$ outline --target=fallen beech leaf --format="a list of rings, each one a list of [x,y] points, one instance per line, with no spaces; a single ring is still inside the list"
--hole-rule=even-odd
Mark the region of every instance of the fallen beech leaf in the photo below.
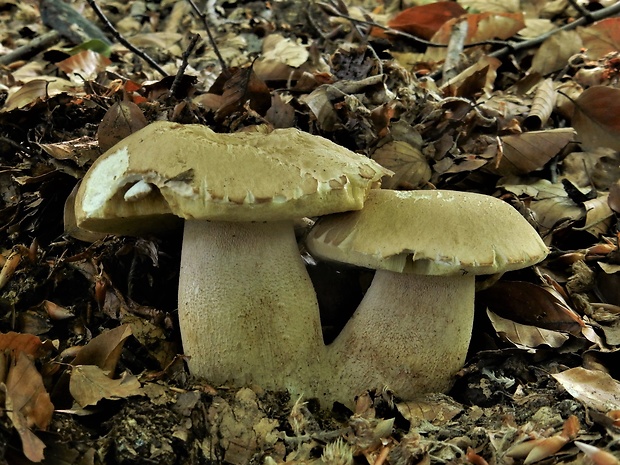
[[[586,27],[578,28],[578,32],[582,39],[584,48],[586,49],[586,53],[590,59],[594,60],[602,57],[608,53],[620,50],[620,18],[615,17],[604,19]]]
[[[608,194],[598,196],[598,198],[585,201],[583,204],[586,210],[586,223],[583,228],[582,228],[596,237],[607,233],[614,217],[614,213],[608,204]]]
[[[490,310],[499,316],[524,325],[528,325],[553,331],[560,331],[578,335],[585,324],[579,315],[572,310],[564,303],[544,288],[533,283],[518,281],[501,281],[479,293],[479,300],[484,303]]]
[[[145,127],[148,123],[140,108],[134,103],[130,101],[121,101],[113,104],[107,111],[98,127],[97,134],[97,139],[101,151],[106,151],[120,141],[131,134]]]
[[[54,407],[44,386],[43,381],[33,362],[24,352],[20,351],[16,356],[13,364],[9,369],[6,384],[6,413],[16,429],[22,441],[24,455],[31,461],[39,462],[44,459],[43,452],[45,445],[29,428],[36,427],[43,430],[48,427],[52,417]]]
[[[36,144],[49,155],[58,160],[71,160],[81,167],[87,163],[96,160],[101,153],[97,143],[94,139],[88,136],[84,136],[76,139],[48,144],[40,143]]]
[[[42,101],[46,100],[50,97],[57,95],[64,92],[75,91],[76,85],[69,80],[58,78],[40,78],[29,81],[25,84],[17,91],[9,96],[4,105],[0,108],[0,112],[8,112],[17,109],[22,109],[31,105],[40,100]]]
[[[587,407],[604,412],[620,409],[620,383],[612,378],[609,374],[596,370],[589,370],[581,367],[577,367],[565,371],[561,373],[552,375],[574,398],[581,402]]]
[[[94,338],[81,350],[72,363],[74,365],[95,365],[108,372],[112,373],[115,369],[125,341],[128,337],[132,335],[131,327],[128,325],[123,325],[103,333]]]
[[[268,87],[255,73],[252,66],[237,70],[224,84],[223,89],[221,106],[216,112],[216,120],[221,121],[233,113],[244,108],[245,103],[249,101],[249,107],[260,115],[264,115],[271,105],[271,95]]]
[[[411,34],[424,39],[430,39],[445,22],[451,19],[459,17],[468,12],[456,2],[438,2],[424,5],[410,7],[400,12],[387,23],[391,28]]]
[[[535,131],[501,137],[503,148],[503,153],[497,154],[494,171],[503,176],[528,174],[543,167],[547,162],[557,155],[569,143],[575,139],[575,131],[571,128],[562,128],[543,131]]]
[[[582,46],[580,37],[576,31],[560,31],[552,35],[543,42],[537,50],[532,60],[530,72],[539,74],[545,76],[557,71],[561,70],[572,56],[579,52]]]
[[[492,92],[494,83],[497,75],[496,70],[501,65],[501,61],[497,58],[484,56],[480,58],[478,61],[445,83],[441,87],[445,95],[462,97],[475,99],[482,92],[488,95]]]
[[[425,422],[428,422],[436,426],[443,426],[450,422],[453,418],[463,412],[463,406],[455,401],[451,397],[441,394],[428,394],[411,401],[396,403],[396,407],[403,417],[411,423],[410,428],[414,428]]]
[[[119,379],[110,379],[109,373],[94,365],[77,365],[72,368],[70,378],[70,390],[71,394],[77,403],[82,407],[93,405],[103,399],[115,400],[137,395],[145,395],[141,390],[141,384],[136,377],[132,375],[125,374]]]
[[[7,333],[0,333],[0,351],[6,349],[10,349],[16,352],[20,351],[32,356],[36,356],[37,352],[42,348],[42,343],[39,337],[34,335],[14,332],[9,332]]]
[[[574,101],[574,110],[572,118],[572,125],[578,133],[580,141],[585,148],[608,147],[620,151],[620,89],[603,86],[595,86],[587,89]]]
[[[420,187],[427,183],[431,177],[431,169],[426,159],[420,150],[416,148],[404,141],[392,141],[385,144],[379,148],[372,154],[371,158],[384,167],[394,172],[393,177],[384,177],[382,180],[382,187],[389,189],[396,189],[400,188],[409,189],[415,189]]]
[[[64,72],[74,80],[78,79],[80,83],[86,80],[91,80],[95,78],[99,72],[104,71],[107,66],[111,64],[111,60],[103,55],[90,50],[84,50],[66,59],[56,63],[56,66]]]
[[[548,330],[530,325],[523,325],[499,316],[487,309],[487,314],[497,334],[510,342],[516,346],[523,349],[529,349],[538,347],[544,345],[555,348],[560,347],[569,339],[568,335],[556,331]]]
[[[525,27],[524,18],[522,13],[494,13],[486,12],[484,13],[477,13],[467,14],[463,17],[467,20],[469,26],[466,44],[485,41],[495,39],[505,40],[511,37]],[[452,28],[456,22],[462,20],[462,17],[449,20],[444,23],[431,40],[436,43],[447,44],[450,38]]]

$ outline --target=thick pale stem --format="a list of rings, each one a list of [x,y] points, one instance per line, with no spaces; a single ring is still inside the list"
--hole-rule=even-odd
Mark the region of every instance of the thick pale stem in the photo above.
[[[395,391],[398,396],[409,399],[426,392],[440,392],[448,390],[453,383],[455,374],[463,365],[470,341],[473,322],[475,280],[472,275],[457,277],[425,276],[378,270],[365,296],[354,315],[334,342],[328,348],[328,356],[336,372],[331,388],[333,398],[348,405],[352,403],[355,396],[370,388],[382,388],[386,386]]]
[[[214,384],[231,383],[237,385],[256,384],[267,389],[287,389],[294,395],[302,393],[308,396],[319,395],[320,381],[316,376],[318,368],[325,360],[318,306],[315,293],[298,251],[291,222],[259,223],[237,223],[194,221],[186,221],[182,255],[179,289],[179,321],[185,354],[190,356],[189,366],[192,374],[205,378]]]

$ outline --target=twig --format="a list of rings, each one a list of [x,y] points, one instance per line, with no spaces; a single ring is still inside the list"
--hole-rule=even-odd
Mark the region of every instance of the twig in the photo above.
[[[575,29],[579,26],[610,17],[620,12],[620,2],[618,2],[608,7],[591,13],[587,16],[583,16],[570,23],[541,35],[535,38],[518,43],[510,44],[503,48],[490,53],[489,56],[494,57],[498,57],[503,55],[512,51],[516,51],[536,46],[543,42],[553,35],[561,31],[567,31]]]
[[[461,60],[461,54],[463,51],[468,31],[468,21],[459,21],[453,26],[447,50],[446,57],[443,67],[443,81],[446,82],[458,74],[458,66]]]
[[[61,37],[58,31],[53,30],[34,39],[27,44],[20,47],[0,57],[0,65],[7,65],[21,59],[26,59],[31,57],[48,47],[58,42]]]
[[[223,57],[220,53],[219,49],[212,34],[208,23],[206,14],[200,11],[200,10],[194,2],[193,0],[187,0],[192,8],[201,19],[204,25],[210,42],[219,61],[223,71],[227,70],[228,66],[225,61]]]
[[[170,95],[175,95],[181,82],[181,80],[188,65],[188,61],[191,54],[193,50],[197,45],[198,41],[201,37],[199,34],[195,34],[192,39],[189,45],[182,55],[182,62],[179,67],[173,82],[170,88]]]
[[[112,34],[119,42],[152,66],[154,69],[164,77],[169,76],[159,65],[156,61],[143,51],[134,46],[121,35],[111,23],[97,4],[95,0],[87,0],[87,1],[95,13],[104,24],[108,28]]]
[[[11,146],[19,152],[23,152],[26,156],[32,157],[37,155],[37,153],[7,137],[0,137],[0,142],[4,143]]]

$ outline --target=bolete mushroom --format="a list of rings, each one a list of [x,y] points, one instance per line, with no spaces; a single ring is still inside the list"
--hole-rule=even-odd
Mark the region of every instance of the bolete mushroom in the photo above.
[[[331,397],[348,405],[364,389],[389,387],[401,398],[409,399],[420,393],[449,390],[455,374],[462,367],[469,345],[473,323],[475,275],[490,274],[527,267],[543,259],[547,253],[546,247],[536,232],[516,210],[501,200],[485,195],[451,191],[397,191],[380,189],[371,191],[362,210],[331,215],[319,219],[307,237],[306,246],[314,256],[378,270],[363,299],[342,331],[328,348],[331,365],[335,369]]]
[[[323,138],[292,129],[275,130],[269,133],[253,132],[218,134],[204,126],[157,122],[139,130],[111,148],[96,161],[83,179],[76,198],[76,215],[78,226],[90,230],[117,233],[133,233],[155,228],[172,216],[185,219],[178,298],[180,330],[185,354],[190,355],[189,368],[192,373],[213,383],[256,384],[268,389],[289,389],[294,393],[319,394],[320,384],[315,373],[324,353],[316,296],[299,254],[293,227],[293,219],[361,208],[369,190],[388,172],[370,159],[354,153]]]

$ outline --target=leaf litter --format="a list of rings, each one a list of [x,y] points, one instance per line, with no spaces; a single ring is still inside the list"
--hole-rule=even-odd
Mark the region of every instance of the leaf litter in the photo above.
[[[614,108],[618,103],[618,9],[612,2],[373,2],[358,0],[323,2],[207,2],[201,11],[190,1],[148,2],[77,1],[69,9],[55,0],[40,3],[5,1],[0,8],[0,267],[2,426],[0,437],[2,463],[320,464],[533,463],[576,463],[615,464],[618,460],[618,357],[620,318],[618,231],[618,131]],[[260,124],[301,128],[371,157],[397,174],[386,183],[395,189],[443,188],[479,192],[500,197],[523,213],[553,251],[543,264],[479,284],[476,324],[468,361],[449,395],[431,394],[409,402],[400,401],[389,391],[359,393],[353,411],[250,386],[239,390],[190,378],[185,368],[175,314],[181,238],[178,230],[166,236],[137,238],[83,234],[71,222],[71,193],[97,155],[126,135],[157,119],[206,124],[219,132],[232,132]],[[332,323],[341,298],[359,300],[368,272],[343,268],[321,277],[323,321]],[[462,45],[450,40],[457,24],[466,24]],[[98,7],[116,30],[111,34],[91,6]],[[443,60],[456,56],[456,68],[444,76]],[[76,35],[64,17],[86,26]],[[205,39],[212,32],[218,48]]]

